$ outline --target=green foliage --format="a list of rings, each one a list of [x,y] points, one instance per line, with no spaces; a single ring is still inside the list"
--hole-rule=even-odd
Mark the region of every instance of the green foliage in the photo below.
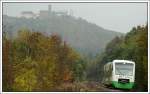
[[[98,70],[99,66],[96,65],[98,65],[96,61],[92,60],[94,61],[89,61],[87,64],[86,70],[86,74],[87,80],[92,81],[98,81],[99,79],[98,75],[99,77],[99,71]]]
[[[73,64],[74,77],[76,80],[77,81],[81,81],[85,80],[85,76],[86,62],[84,60],[80,60],[76,62]]]
[[[98,59],[99,65],[104,65],[106,63],[114,60],[115,59],[124,59],[131,60],[135,61],[136,64],[135,77],[136,80],[135,81],[136,85],[135,88],[141,91],[147,91],[148,85],[147,86],[148,76],[148,34],[147,25],[145,26],[138,26],[133,28],[130,32],[125,35],[127,36],[121,37],[117,37],[115,38],[109,43],[108,44],[105,50],[105,51],[99,60]],[[102,71],[102,66],[101,67],[99,71]],[[102,76],[102,75],[103,74],[99,75]]]

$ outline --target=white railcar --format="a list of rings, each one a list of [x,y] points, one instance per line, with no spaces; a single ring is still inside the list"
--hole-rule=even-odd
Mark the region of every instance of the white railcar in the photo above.
[[[135,62],[127,60],[113,60],[113,61],[108,63],[104,65],[104,71],[103,82],[104,84],[111,85],[116,88],[128,89],[132,89],[134,85],[135,77]]]

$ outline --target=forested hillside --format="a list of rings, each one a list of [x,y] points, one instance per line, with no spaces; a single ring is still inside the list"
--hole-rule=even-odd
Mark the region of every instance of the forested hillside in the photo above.
[[[56,15],[50,15],[47,17],[28,18],[18,17],[12,17],[4,15],[3,16],[3,25],[6,26],[6,30],[10,36],[10,38],[17,36],[17,31],[23,28],[27,28],[31,31],[38,32],[46,33],[44,34],[51,35],[52,33],[56,33],[59,34],[62,39],[66,41],[70,46],[74,48],[81,54],[88,56],[94,56],[99,53],[103,51],[107,43],[112,39],[117,36],[119,36],[123,34],[121,33],[105,29],[101,27],[87,21],[81,18],[77,18],[69,15],[64,15],[60,16]]]
[[[75,18],[71,16],[58,16],[56,15],[51,17],[45,18],[35,18],[37,19],[29,18],[21,18],[4,16],[3,25],[2,62],[2,79],[3,91],[66,91],[103,91],[104,89],[100,83],[103,77],[103,66],[108,62],[112,61],[116,59],[122,59],[134,61],[136,66],[135,75],[135,84],[134,91],[148,91],[148,31],[148,26],[146,25],[134,27],[131,31],[126,34],[117,33],[112,31],[101,28],[94,24],[88,22],[80,18]]]
[[[18,33],[17,37],[13,40],[9,40],[7,37],[5,31],[3,34],[3,86],[3,91],[56,91],[63,90],[63,83],[79,81],[82,81],[84,78],[84,73],[85,65],[84,61],[80,58],[80,55],[67,45],[66,42],[61,39],[58,35],[54,35],[46,36],[41,33],[37,32],[32,32],[26,29],[24,30],[20,30]]]
[[[95,70],[93,74],[92,72],[91,74],[95,75],[96,78],[98,74],[99,75],[98,78],[101,78],[99,79],[97,80],[101,80],[102,75],[103,77],[103,65],[114,60],[115,59],[121,59],[134,61],[135,63],[136,70],[135,71],[135,89],[137,89],[139,91],[147,91],[148,89],[148,27],[147,25],[145,26],[139,26],[135,27],[129,32],[124,36],[120,37],[116,37],[111,41],[108,43],[106,47],[104,52],[100,55],[97,58],[96,62],[96,67],[93,69]],[[92,62],[91,65],[93,65]]]

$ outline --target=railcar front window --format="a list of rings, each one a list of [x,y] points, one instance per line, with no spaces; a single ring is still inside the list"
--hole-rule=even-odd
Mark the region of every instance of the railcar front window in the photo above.
[[[133,74],[133,64],[125,63],[126,64],[122,63],[116,63],[115,66],[115,74],[118,75],[127,75],[132,76]]]

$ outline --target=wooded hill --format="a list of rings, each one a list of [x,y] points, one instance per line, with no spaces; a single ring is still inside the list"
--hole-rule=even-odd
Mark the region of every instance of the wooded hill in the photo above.
[[[6,32],[3,32],[3,52],[2,63],[3,71],[2,69],[3,75],[3,91],[65,91],[68,83],[72,84],[69,87],[69,91],[80,91],[79,87],[77,83],[81,83],[85,81],[91,82],[92,81],[101,83],[101,79],[103,78],[103,65],[115,59],[125,59],[134,61],[136,66],[135,75],[135,88],[134,86],[135,91],[148,91],[148,30],[147,26],[139,26],[135,27],[128,33],[124,36],[120,37],[116,37],[108,43],[103,53],[97,56],[95,60],[86,60],[82,58],[80,54],[73,49],[64,41],[57,35],[53,34],[49,36],[46,36],[39,32],[32,32],[27,29],[23,29],[18,32],[17,37],[13,39],[9,39]],[[83,91],[87,87],[83,87],[85,88],[81,90]],[[92,91],[91,89],[87,91]]]
[[[38,18],[38,17],[34,19],[32,18],[23,18],[11,17],[4,15],[3,16],[3,25],[6,26],[6,30],[12,38],[16,36],[18,31],[19,30],[23,28],[28,28],[32,33],[32,31],[37,32],[41,32],[46,34],[44,35],[49,35],[53,33],[56,33],[72,47],[74,48],[80,53],[87,56],[94,56],[99,53],[103,51],[107,43],[115,37],[118,36],[122,35],[122,33],[117,32],[105,29],[101,27],[87,21],[81,18],[77,18],[72,16],[66,15],[59,16],[57,15],[50,16],[45,18],[46,17],[40,18],[42,17]]]
[[[66,83],[71,83],[71,86],[69,88],[70,91],[80,91],[79,86],[75,83],[81,83],[85,81],[89,82],[92,81],[100,83],[103,76],[103,65],[115,59],[125,59],[134,61],[136,63],[135,80],[135,90],[142,91],[148,91],[148,25],[133,27],[133,29],[125,35],[119,36],[123,34],[107,30],[97,26],[97,25],[88,22],[80,18],[75,18],[71,16],[57,16],[45,18],[41,19],[41,18],[32,19],[20,18],[13,17],[3,16],[3,27],[2,64],[2,74],[3,72],[2,79],[3,91],[66,91]],[[93,59],[89,59],[93,56],[88,54],[99,54]],[[82,57],[89,55],[86,59]],[[87,90],[82,89],[83,92]]]

